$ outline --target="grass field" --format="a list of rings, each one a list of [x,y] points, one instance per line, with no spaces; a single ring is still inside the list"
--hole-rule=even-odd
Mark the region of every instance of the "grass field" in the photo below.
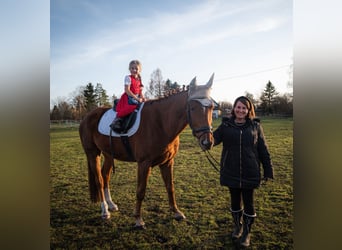
[[[50,130],[50,243],[51,249],[236,249],[230,238],[232,221],[229,211],[229,196],[227,188],[219,185],[219,173],[211,166],[192,135],[190,129],[186,128],[181,134],[181,143],[179,152],[175,159],[175,166],[174,170],[176,198],[178,206],[188,219],[178,222],[173,219],[173,214],[169,211],[166,191],[160,175],[159,167],[153,168],[148,184],[142,211],[147,230],[133,230],[134,220],[133,214],[135,203],[136,173],[136,164],[116,161],[116,172],[111,181],[111,187],[113,200],[119,207],[119,211],[113,212],[110,220],[105,221],[100,218],[100,205],[91,203],[89,199],[86,158],[80,143],[77,126],[68,127],[52,126]],[[262,123],[271,154],[274,167],[275,179],[257,189],[255,195],[255,204],[257,216],[252,229],[251,249],[293,249],[293,119],[276,119],[264,118]],[[211,152],[215,159],[220,160],[221,145],[214,148]],[[215,120],[213,124],[214,129],[218,127],[220,120]]]

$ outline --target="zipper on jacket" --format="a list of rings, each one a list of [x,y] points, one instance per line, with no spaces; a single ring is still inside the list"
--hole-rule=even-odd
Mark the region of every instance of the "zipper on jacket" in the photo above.
[[[240,155],[240,188],[242,188],[242,131],[240,128],[240,146],[239,150],[240,152],[239,151]]]

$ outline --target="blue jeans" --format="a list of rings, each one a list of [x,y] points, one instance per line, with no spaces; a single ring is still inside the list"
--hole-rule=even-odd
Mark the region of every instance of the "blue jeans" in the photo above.
[[[136,105],[140,103],[132,97],[130,96],[128,96],[128,104],[132,105]]]

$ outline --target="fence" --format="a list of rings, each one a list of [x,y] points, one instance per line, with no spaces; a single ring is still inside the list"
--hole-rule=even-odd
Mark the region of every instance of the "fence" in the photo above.
[[[80,120],[50,120],[50,129],[53,128],[69,128],[78,127],[80,123]]]

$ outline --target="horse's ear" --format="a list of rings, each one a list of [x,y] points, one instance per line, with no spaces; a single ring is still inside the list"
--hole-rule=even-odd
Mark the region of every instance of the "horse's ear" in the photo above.
[[[211,88],[212,87],[214,75],[216,73],[213,73],[209,80],[207,84],[206,83],[207,88]]]
[[[189,86],[190,84],[190,88],[197,85],[196,81],[197,83],[197,81],[195,76],[190,83]]]
[[[194,77],[190,83],[189,85],[189,89],[190,93],[195,90],[197,85],[196,81],[196,77]]]

